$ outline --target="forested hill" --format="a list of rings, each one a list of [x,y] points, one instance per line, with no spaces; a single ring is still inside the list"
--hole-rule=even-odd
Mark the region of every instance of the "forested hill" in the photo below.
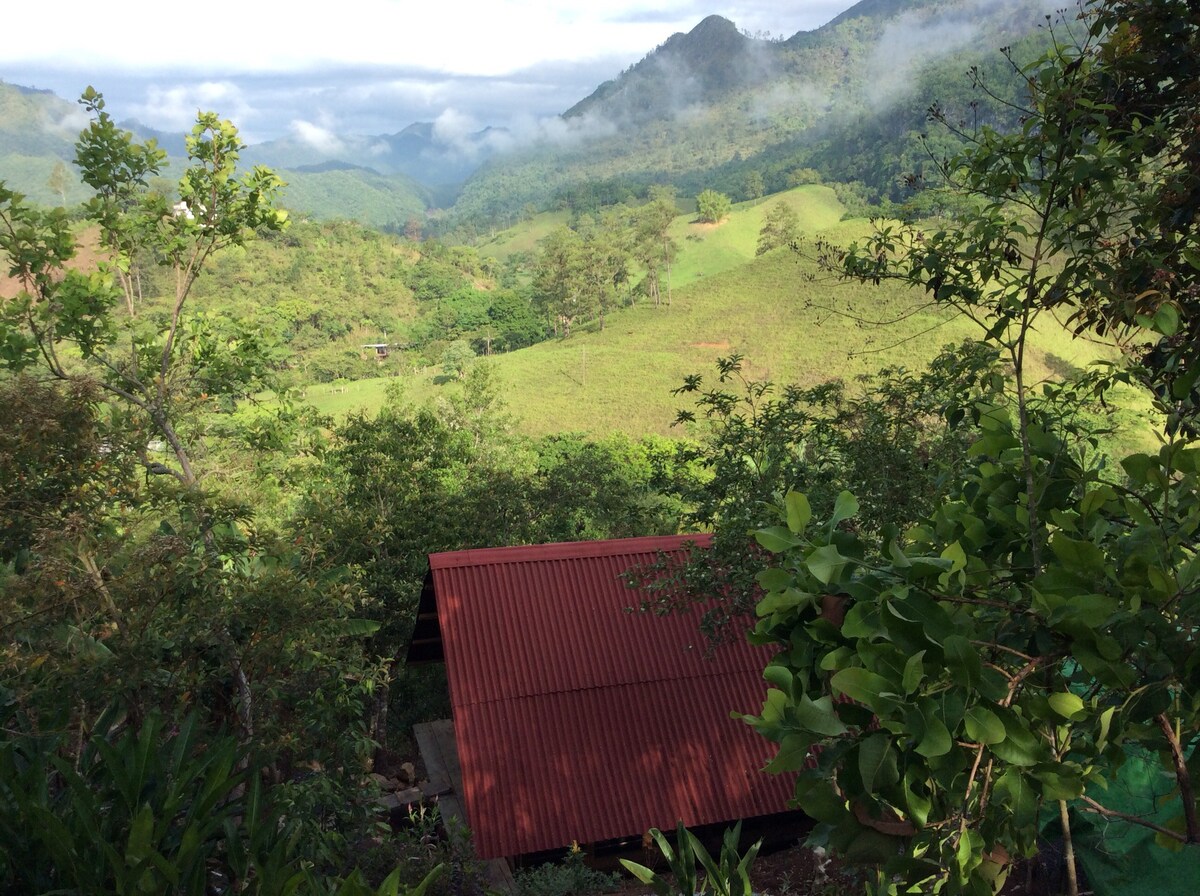
[[[583,206],[624,199],[651,183],[671,183],[687,194],[712,186],[742,200],[794,186],[798,170],[813,169],[823,180],[860,181],[863,198],[899,198],[896,175],[919,167],[928,157],[919,139],[926,126],[926,110],[934,100],[965,111],[974,99],[966,72],[978,64],[1002,91],[1019,89],[999,51],[1004,45],[1031,56],[1045,35],[1047,0],[924,0],[902,3],[891,0],[866,0],[819,29],[783,38],[740,33],[735,23],[712,15],[686,34],[676,34],[640,61],[564,113],[569,139],[493,159],[468,181],[454,210],[462,221],[484,221],[513,215],[527,204]],[[1002,108],[983,105],[971,114],[1003,116]]]

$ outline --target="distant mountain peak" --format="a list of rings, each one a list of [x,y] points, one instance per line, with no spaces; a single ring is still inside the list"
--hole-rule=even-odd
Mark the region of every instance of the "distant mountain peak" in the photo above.
[[[761,82],[770,75],[769,54],[759,51],[770,48],[766,43],[744,36],[732,21],[718,15],[709,15],[687,33],[676,33],[621,76],[600,86],[593,94],[564,113],[565,119],[595,112],[615,120],[645,121],[656,118],[669,118],[690,106],[707,103],[734,90]]]

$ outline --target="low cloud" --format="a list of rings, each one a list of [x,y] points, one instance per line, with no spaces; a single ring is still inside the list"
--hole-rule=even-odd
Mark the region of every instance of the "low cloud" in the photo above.
[[[159,130],[180,132],[191,130],[199,111],[215,111],[223,118],[230,119],[241,127],[255,118],[256,113],[239,86],[229,81],[203,81],[197,83],[162,87],[154,84],[147,88],[144,101],[131,106],[130,111],[135,118]]]
[[[46,130],[57,135],[73,139],[90,124],[90,115],[81,107],[77,107],[58,116],[47,117],[42,121]]]
[[[878,109],[912,89],[915,76],[921,67],[933,60],[967,48],[975,42],[983,27],[985,19],[1022,14],[1030,17],[1051,12],[1060,4],[1062,0],[972,0],[963,9],[952,14],[937,14],[930,10],[918,10],[904,13],[888,24],[867,64],[869,89],[867,98]]]
[[[324,154],[334,155],[344,150],[344,143],[329,129],[305,120],[297,119],[291,122],[290,129],[292,135],[303,143]]]

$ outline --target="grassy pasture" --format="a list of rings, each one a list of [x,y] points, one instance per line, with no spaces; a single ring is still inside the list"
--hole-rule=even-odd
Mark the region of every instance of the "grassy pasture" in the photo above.
[[[891,283],[879,287],[808,280],[815,275],[813,264],[784,249],[731,270],[707,276],[674,291],[671,307],[641,305],[611,316],[605,330],[580,330],[568,340],[547,342],[491,360],[509,406],[525,432],[536,434],[564,431],[646,433],[668,433],[681,400],[670,392],[690,373],[712,374],[717,357],[743,353],[751,377],[810,385],[840,377],[848,381],[886,366],[922,367],[943,346],[975,335],[974,324],[939,311],[920,311],[887,326],[872,326],[866,320],[891,320],[910,312],[921,297]],[[1104,354],[1098,347],[1073,339],[1055,325],[1036,335],[1032,368],[1036,378],[1054,376],[1073,370]],[[324,411],[338,416],[355,408],[376,409],[393,377],[308,388],[307,399]],[[458,386],[445,382],[438,370],[426,369],[401,378],[406,394],[415,401],[433,400]]]
[[[680,433],[670,425],[685,400],[670,393],[692,372],[715,376],[715,359],[737,353],[744,355],[749,377],[810,386],[839,377],[847,381],[892,365],[921,370],[942,346],[979,335],[974,325],[943,310],[922,308],[925,296],[891,282],[877,286],[838,282],[818,271],[813,260],[783,248],[756,259],[757,236],[766,212],[775,202],[787,202],[799,213],[803,234],[845,244],[868,233],[866,220],[841,221],[843,207],[827,187],[807,186],[737,206],[721,225],[699,225],[691,214],[678,217],[671,228],[680,250],[671,271],[671,302],[656,308],[644,303],[610,315],[604,331],[593,325],[577,328],[570,339],[547,342],[490,359],[511,411],[527,434],[575,431],[598,435],[618,431],[632,435]],[[382,403],[388,385],[401,381],[405,394],[414,402],[436,401],[459,387],[432,368],[389,377],[307,388],[307,400],[335,417],[360,409],[370,413]],[[1073,339],[1048,317],[1033,339],[1030,369],[1033,379],[1057,379],[1113,353],[1101,346]],[[563,215],[541,215],[530,225],[505,232],[484,247],[484,253],[499,257],[536,248],[537,240],[566,220]],[[1143,400],[1130,397],[1118,439],[1132,448],[1143,444]]]

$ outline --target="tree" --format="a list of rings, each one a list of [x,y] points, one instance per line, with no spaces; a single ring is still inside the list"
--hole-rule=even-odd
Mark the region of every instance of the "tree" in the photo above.
[[[476,357],[475,352],[468,341],[463,339],[458,339],[448,345],[442,355],[442,365],[443,373],[448,377],[458,380],[462,379]]]
[[[706,189],[697,195],[696,199],[699,221],[706,223],[718,223],[730,213],[732,203],[728,196],[711,189]]]
[[[764,222],[759,234],[756,255],[762,255],[776,248],[790,245],[798,240],[800,233],[800,224],[798,214],[786,201],[780,200],[771,207],[764,218]]]
[[[773,770],[800,770],[812,745],[823,744],[816,768],[800,771],[795,796],[838,851],[879,865],[878,892],[992,893],[1003,882],[1013,858],[1035,854],[1043,806],[1058,816],[1072,874],[1074,832],[1088,820],[1137,826],[1196,859],[1200,836],[1195,780],[1200,764],[1189,749],[1200,735],[1200,579],[1195,558],[1200,529],[1200,455],[1192,431],[1190,350],[1175,340],[1190,328],[1197,265],[1190,263],[1192,224],[1177,217],[1175,187],[1193,182],[1183,161],[1195,110],[1171,97],[1171,77],[1134,113],[1112,100],[1132,64],[1146,62],[1130,32],[1167,15],[1177,28],[1170,42],[1194,43],[1198,22],[1184,4],[1088,4],[1084,44],[1058,43],[1046,57],[1015,70],[1029,91],[1024,128],[1008,135],[985,128],[941,168],[953,186],[976,199],[972,211],[943,229],[880,227],[873,240],[841,256],[844,273],[862,280],[897,276],[977,320],[1012,372],[998,395],[975,391],[945,408],[948,419],[967,419],[975,432],[968,467],[952,481],[943,502],[903,536],[892,529],[876,544],[855,524],[860,504],[848,491],[819,514],[799,491],[779,497],[777,524],[758,531],[757,542],[777,557],[761,574],[756,639],[784,647],[764,675],[773,686],[753,726],[781,746]],[[1122,458],[1118,475],[1091,461],[1097,436],[1076,421],[1075,410],[1119,380],[1149,384],[1165,416],[1161,450]],[[1064,385],[1030,383],[1030,332],[1056,312],[1083,334],[1115,334],[1136,365]],[[1173,779],[1178,797],[1165,817],[1150,818],[1111,807],[1105,790],[1134,757]],[[1145,290],[1137,277],[1158,271],[1163,284]],[[1147,343],[1163,352],[1136,366]],[[1166,44],[1151,37],[1150,58]]]
[[[59,196],[64,207],[67,201],[66,196],[67,189],[70,183],[68,170],[63,162],[59,159],[55,164],[48,179],[47,184],[52,191],[59,195]]]
[[[936,507],[944,480],[963,465],[967,443],[963,433],[944,419],[940,409],[991,376],[996,355],[977,345],[945,350],[923,374],[892,367],[852,384],[835,381],[808,388],[747,379],[742,356],[719,359],[716,379],[710,384],[699,374],[688,376],[675,393],[695,398],[695,409],[680,409],[675,424],[701,429],[696,441],[680,445],[665,487],[686,509],[681,520],[684,530],[713,531],[712,547],[694,553],[685,564],[652,569],[643,578],[644,608],[664,612],[706,604],[700,630],[713,642],[739,636],[754,625],[754,605],[761,595],[756,579],[763,561],[762,551],[748,541],[747,534],[775,522],[773,507],[790,487],[805,490],[817,512],[831,511],[838,493],[850,488],[863,498],[857,525],[867,534],[908,526]]]
[[[7,372],[38,378],[7,380],[6,388],[24,389],[0,465],[38,504],[18,499],[12,508],[17,525],[4,527],[4,560],[16,556],[22,566],[8,581],[1,625],[24,647],[3,657],[6,679],[35,725],[72,719],[84,730],[94,712],[115,701],[133,718],[196,699],[214,726],[236,724],[242,740],[277,749],[286,714],[331,711],[289,690],[319,679],[340,662],[344,686],[325,681],[326,692],[344,697],[370,681],[356,644],[338,641],[358,592],[333,569],[319,586],[308,580],[299,558],[254,519],[245,505],[207,489],[197,462],[200,443],[211,452],[213,398],[233,399],[259,386],[266,364],[253,328],[192,312],[191,288],[214,253],[285,223],[271,203],[280,182],[265,168],[237,174],[237,130],[211,113],[201,113],[188,143],[191,164],[181,173],[178,204],[145,187],[164,160],[162,152],[115,127],[99,94],[89,90],[81,101],[94,117],[76,146],[83,179],[98,192],[87,208],[113,258],[90,272],[73,266],[77,245],[64,210],[34,210],[0,183],[0,242],[18,291],[0,306],[0,358]],[[175,282],[162,314],[137,314],[136,259],[167,268]],[[356,727],[344,717],[332,731],[352,742]],[[322,645],[315,653],[297,647]]]
[[[763,176],[761,172],[757,170],[751,170],[745,176],[743,182],[742,194],[744,199],[751,200],[760,198],[765,194],[766,190]]]
[[[106,394],[142,420],[150,438],[163,438],[173,453],[178,468],[167,471],[190,487],[199,479],[180,424],[189,407],[211,394],[239,394],[251,387],[264,368],[256,335],[187,313],[190,291],[211,255],[223,248],[242,244],[257,228],[278,229],[286,216],[271,204],[282,183],[271,171],[259,167],[238,178],[237,161],[242,144],[232,124],[203,112],[187,141],[190,164],[179,181],[179,205],[172,208],[166,196],[146,191],[147,179],[159,172],[166,155],[152,141],[140,145],[111,121],[101,95],[88,88],[80,102],[95,117],[78,141],[77,160],[83,181],[97,192],[85,209],[99,227],[103,244],[115,257],[89,275],[68,267],[76,246],[63,211],[37,212],[24,205],[22,197],[0,187],[0,246],[7,254],[22,291],[4,304],[0,327],[7,368],[18,371],[39,364],[52,376],[63,381],[91,375]],[[174,274],[174,298],[164,330],[139,328],[133,320],[140,295],[137,267],[149,258]],[[117,295],[123,295],[130,318],[120,328],[110,312]],[[77,357],[86,372],[81,374],[71,358]]]
[[[668,230],[677,213],[673,188],[652,187],[649,201],[635,210],[634,217],[633,252],[635,259],[646,268],[646,292],[657,307],[661,301],[661,273],[665,267],[667,283],[667,304],[670,305],[670,269],[677,247]]]
[[[587,303],[589,295],[584,288],[583,265],[583,241],[575,231],[564,225],[551,232],[541,243],[542,251],[534,276],[534,285],[538,303],[554,324],[554,330],[565,338],[569,337],[572,325],[577,318],[591,311]]]

